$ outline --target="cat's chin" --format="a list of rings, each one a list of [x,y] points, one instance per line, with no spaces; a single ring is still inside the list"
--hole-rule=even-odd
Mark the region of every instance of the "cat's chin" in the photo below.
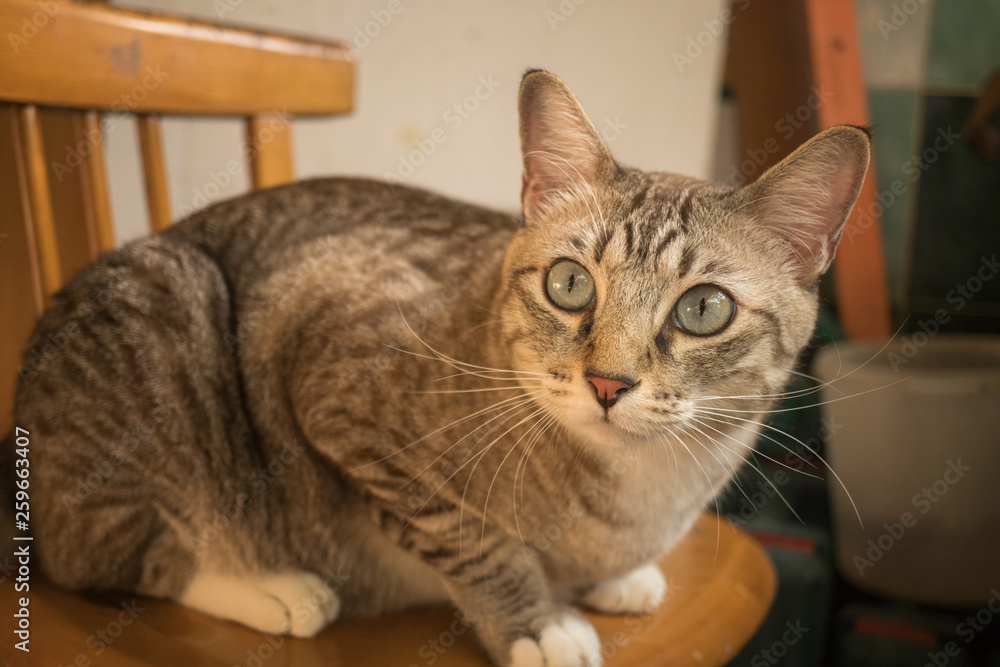
[[[572,419],[564,421],[570,432],[574,434],[587,445],[597,450],[609,453],[614,451],[621,447],[639,445],[651,442],[657,439],[647,430],[643,431],[631,427],[622,419],[607,419],[601,418],[585,420]]]

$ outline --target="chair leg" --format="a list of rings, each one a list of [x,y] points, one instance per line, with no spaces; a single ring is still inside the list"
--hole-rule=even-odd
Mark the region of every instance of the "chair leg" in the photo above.
[[[150,224],[154,232],[159,232],[170,226],[172,220],[160,121],[159,116],[154,114],[140,114],[137,119],[150,220]]]
[[[47,303],[51,297],[62,285],[62,278],[45,159],[44,148],[37,108],[33,105],[22,105],[16,111],[14,122],[17,170],[21,189],[21,198],[25,205],[26,232],[34,273],[40,278],[43,302]]]
[[[276,112],[268,112],[249,117],[247,121],[247,144],[249,148],[248,158],[252,176],[252,188],[259,189],[291,182],[294,178],[293,160],[291,146],[291,128],[288,117]]]

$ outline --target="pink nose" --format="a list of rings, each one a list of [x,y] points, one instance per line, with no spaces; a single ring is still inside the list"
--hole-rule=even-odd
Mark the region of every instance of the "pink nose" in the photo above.
[[[608,378],[596,375],[587,375],[586,378],[595,389],[597,400],[606,410],[609,409],[618,401],[619,395],[631,389],[636,383],[632,381]]]

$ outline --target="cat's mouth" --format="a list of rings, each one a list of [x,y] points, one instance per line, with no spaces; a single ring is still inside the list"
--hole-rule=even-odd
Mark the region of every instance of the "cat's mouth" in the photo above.
[[[606,409],[599,406],[588,407],[583,411],[586,415],[582,420],[579,414],[571,414],[564,420],[570,429],[582,434],[588,439],[601,446],[648,441],[655,431],[645,424],[641,418],[637,420],[634,410],[619,405]]]
[[[563,382],[547,388],[545,401],[563,427],[583,441],[600,448],[663,442],[668,437],[669,429],[676,428],[685,422],[687,417],[677,394],[650,395],[650,389],[640,387],[639,381],[629,387],[629,391],[621,392],[614,401],[609,401],[609,391],[602,392],[590,383],[572,381],[563,375]],[[672,397],[673,401],[663,400]]]
[[[593,426],[596,432],[613,440],[633,440],[639,436],[624,420],[620,419],[615,420],[608,414],[606,413],[598,418],[597,423]]]

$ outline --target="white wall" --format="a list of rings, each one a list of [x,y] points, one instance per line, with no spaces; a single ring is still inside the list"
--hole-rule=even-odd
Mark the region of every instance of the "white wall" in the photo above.
[[[606,132],[613,151],[621,163],[706,177],[710,176],[725,34],[712,36],[704,22],[718,26],[724,0],[572,0],[471,2],[467,0],[399,0],[402,9],[393,16],[386,11],[391,0],[130,0],[116,4],[352,43],[357,47],[356,111],[347,117],[296,120],[294,149],[298,176],[353,174],[383,177],[424,144],[436,128],[443,128],[446,137],[406,180],[467,200],[514,210],[518,205],[520,170],[516,107],[517,86],[524,69],[538,66],[559,75],[574,90],[597,127]],[[204,200],[204,188],[229,160],[237,158],[242,129],[236,120],[168,120],[165,129],[174,215]],[[132,238],[146,232],[134,127],[126,122],[108,136],[113,205],[120,238]],[[483,98],[466,118],[446,113],[478,90]],[[247,189],[247,175],[241,172],[219,197],[233,196]],[[679,65],[675,56],[688,50],[697,57]],[[488,95],[482,81],[495,82]],[[701,41],[700,53],[689,45]]]

